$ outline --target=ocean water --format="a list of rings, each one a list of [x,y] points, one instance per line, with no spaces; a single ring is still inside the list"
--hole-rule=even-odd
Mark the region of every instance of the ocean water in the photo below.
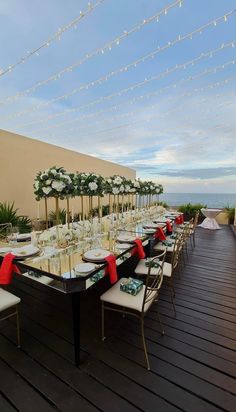
[[[236,207],[236,193],[228,194],[229,193],[220,194],[210,193],[212,194],[200,193],[164,193],[159,196],[159,201],[164,201],[170,206],[177,206],[189,203],[193,204],[200,203],[210,208],[223,208],[227,206]]]

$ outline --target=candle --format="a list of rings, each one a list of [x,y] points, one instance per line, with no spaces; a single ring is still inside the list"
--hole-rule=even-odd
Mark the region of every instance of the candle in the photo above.
[[[37,202],[37,218],[39,221],[40,217],[40,204],[41,203]]]
[[[74,209],[72,207],[71,213],[72,221],[74,221]]]
[[[66,212],[66,218],[65,222],[67,225],[68,221],[68,214]]]

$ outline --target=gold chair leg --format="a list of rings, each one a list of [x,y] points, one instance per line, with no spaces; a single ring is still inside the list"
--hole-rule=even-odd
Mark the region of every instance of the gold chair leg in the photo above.
[[[101,332],[102,336],[102,340],[103,342],[106,338],[104,335],[104,302],[102,302],[101,313],[101,330],[102,328]]]
[[[21,347],[20,338],[20,331],[19,316],[18,305],[16,305],[16,313],[17,329],[17,345],[19,349]]]
[[[150,370],[150,367],[148,355],[147,351],[145,338],[144,333],[144,320],[142,315],[140,319],[141,323],[141,331],[143,346],[145,357],[146,365],[148,370]]]

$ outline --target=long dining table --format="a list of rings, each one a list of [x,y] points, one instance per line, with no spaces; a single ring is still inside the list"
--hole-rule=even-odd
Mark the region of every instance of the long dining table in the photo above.
[[[129,225],[121,229],[115,229],[106,233],[101,233],[91,239],[87,238],[87,241],[80,242],[63,247],[54,249],[47,246],[40,248],[38,252],[33,256],[19,256],[15,257],[14,262],[21,271],[22,276],[25,276],[33,282],[39,282],[64,294],[69,295],[71,300],[74,347],[74,359],[77,367],[80,363],[80,293],[85,291],[93,287],[102,279],[106,276],[106,269],[107,263],[104,259],[100,260],[95,260],[86,259],[86,250],[101,249],[106,251],[110,254],[115,255],[117,268],[132,256],[132,251],[136,246],[135,239],[141,239],[143,246],[146,246],[147,254],[149,254],[154,239],[153,236],[155,230],[145,229],[145,225],[142,222]],[[90,263],[91,270],[85,273],[82,269],[85,262]],[[161,227],[165,229],[165,222],[160,219],[160,223],[156,223],[156,228]],[[29,244],[27,242],[22,242],[17,245],[19,249]],[[0,243],[0,248],[7,245],[4,243]],[[0,254],[0,263],[4,256]],[[158,219],[151,218],[157,222]],[[14,247],[12,253],[16,250]],[[122,242],[124,246],[121,248]]]

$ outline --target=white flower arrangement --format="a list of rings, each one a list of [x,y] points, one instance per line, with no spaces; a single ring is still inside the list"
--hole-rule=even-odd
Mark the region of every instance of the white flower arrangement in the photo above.
[[[93,173],[77,173],[75,179],[75,190],[77,195],[96,196],[103,196],[104,194],[105,182],[104,178],[100,175]]]
[[[68,196],[74,196],[74,181],[73,183],[74,175],[72,174],[68,174],[62,167],[58,168],[54,166],[54,167],[48,169],[42,172],[39,172],[36,177],[34,183],[34,193],[36,196],[36,200],[39,200],[43,198],[50,197],[57,197],[63,199]]]
[[[107,194],[111,194],[115,195],[124,194],[125,192],[125,178],[121,176],[117,175],[113,175],[115,176],[112,176],[107,179],[106,180],[105,187],[105,191]]]

